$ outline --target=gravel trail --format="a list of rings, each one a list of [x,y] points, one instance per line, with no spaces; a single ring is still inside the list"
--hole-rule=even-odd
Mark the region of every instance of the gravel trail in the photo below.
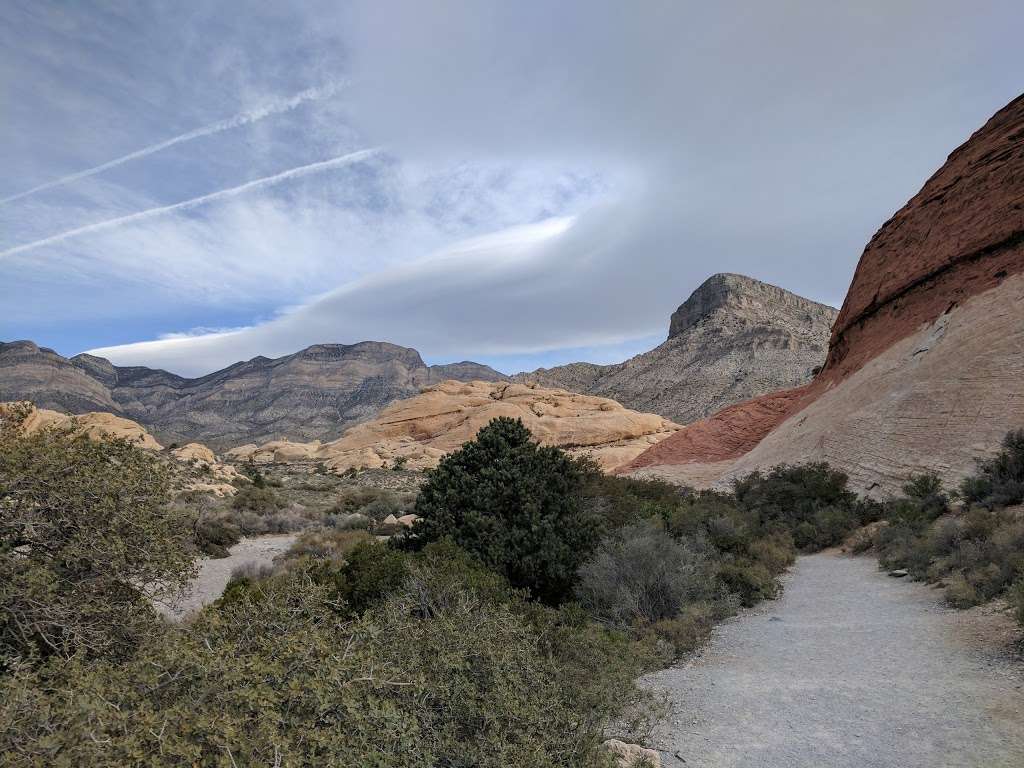
[[[1009,656],[1004,648],[1008,622],[1004,616],[944,609],[935,590],[878,572],[875,560],[827,553],[800,558],[789,574],[783,596],[718,627],[709,646],[693,661],[645,677],[644,684],[667,693],[676,711],[656,732],[652,745],[661,750],[665,767],[712,768],[1019,768],[1024,767],[1024,663]]]
[[[239,566],[251,564],[270,564],[276,556],[286,551],[297,538],[294,533],[244,538],[229,549],[229,557],[216,559],[204,558],[199,561],[199,572],[188,588],[188,592],[171,606],[160,605],[158,608],[166,617],[178,620],[219,598],[227,585],[232,571]]]

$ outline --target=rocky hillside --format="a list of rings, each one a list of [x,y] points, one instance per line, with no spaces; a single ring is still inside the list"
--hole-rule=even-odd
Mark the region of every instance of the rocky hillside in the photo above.
[[[317,345],[280,359],[257,357],[200,378],[188,379],[163,371],[140,367],[119,367],[102,358],[82,354],[69,359],[27,341],[0,343],[0,400],[31,400],[41,407],[65,412],[104,411],[140,422],[166,444],[197,440],[218,448],[285,437],[306,440],[334,437],[348,425],[370,418],[390,402],[417,394],[422,388],[449,379],[500,381],[505,377],[485,366],[470,362],[428,367],[415,350],[381,342]]]
[[[706,281],[672,314],[667,341],[650,351],[619,364],[602,366],[582,362],[516,375],[514,380],[611,398],[632,409],[653,412],[680,423],[694,422],[728,405],[772,391],[805,384],[824,363],[836,310],[751,278],[733,274],[715,274]]]
[[[391,404],[371,420],[348,429],[342,437],[326,444],[276,441],[261,446],[247,445],[227,452],[233,459],[284,463],[297,460],[320,460],[336,472],[352,468],[374,468],[394,465],[397,458],[412,470],[434,467],[442,456],[474,438],[477,432],[493,419],[501,416],[520,418],[542,444],[564,447],[572,453],[589,455],[606,471],[622,465],[679,429],[678,425],[656,415],[629,410],[612,400],[523,384],[447,381],[429,388],[417,396]]]
[[[1007,430],[1024,427],[1024,99],[1022,95],[1001,110],[955,152],[914,198],[877,232],[865,249],[832,334],[826,366],[811,384],[730,407],[673,435],[635,460],[629,469],[698,485],[721,483],[734,476],[779,463],[824,459],[848,471],[856,488],[881,495],[897,489],[909,473],[936,470],[952,484],[974,469],[975,461],[994,449]]]

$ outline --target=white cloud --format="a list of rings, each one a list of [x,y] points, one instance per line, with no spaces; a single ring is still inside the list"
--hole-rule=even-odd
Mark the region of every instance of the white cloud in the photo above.
[[[532,225],[520,226],[459,242],[425,259],[373,274],[333,291],[261,325],[214,333],[177,335],[146,342],[90,350],[120,365],[149,365],[188,375],[199,375],[256,355],[280,356],[317,342],[350,343],[367,339],[384,340],[417,348],[433,357],[457,357],[468,348],[480,354],[502,355],[573,346],[607,344],[650,333],[664,324],[660,311],[647,311],[616,300],[620,292],[637,290],[630,280],[608,281],[608,257],[615,254],[620,243],[607,240],[609,229],[600,227],[601,242],[594,241],[591,217],[600,220],[605,212],[595,211],[580,218],[554,218]],[[582,292],[592,299],[588,310],[574,301],[563,302],[552,323],[552,311],[561,296],[574,296]],[[649,282],[649,276],[637,274],[636,281]]]
[[[120,359],[195,373],[258,354],[280,355],[314,342],[382,339],[415,346],[428,356],[461,358],[608,344],[663,331],[669,314],[712,271],[742,271],[831,304],[840,302],[858,255],[870,235],[980,122],[1020,90],[1019,2],[996,0],[984,14],[966,14],[951,0],[929,3],[691,3],[405,2],[374,0],[343,10],[330,1],[282,11],[273,5],[238,19],[228,3],[196,12],[167,5],[165,24],[135,17],[133,29],[164,56],[149,56],[130,79],[108,27],[79,20],[92,37],[30,45],[51,54],[38,70],[47,98],[36,103],[24,77],[14,82],[10,177],[43,180],[57,175],[28,162],[70,148],[97,161],[149,143],[184,113],[173,134],[235,109],[317,82],[352,77],[344,99],[326,99],[162,152],[74,186],[74,201],[42,194],[0,221],[7,248],[106,219],[237,184],[239,179],[372,145],[388,146],[388,158],[370,168],[307,177],[193,210],[175,210],[8,255],[0,295],[8,319],[33,317],[76,326],[111,317],[150,317],[131,326],[139,339],[195,325],[245,325],[229,332],[115,348]],[[538,239],[505,232],[517,245],[471,237],[562,216],[574,218],[566,232]],[[87,84],[60,76],[84,58]],[[64,155],[53,161],[57,169],[93,165]],[[98,194],[101,181],[139,194]],[[37,113],[41,139],[33,144],[30,115]],[[109,49],[119,54],[104,63],[93,60]]]
[[[380,152],[380,148],[368,148],[325,160],[307,164],[229,188],[220,190],[173,204],[149,209],[67,230],[45,238],[9,248],[0,253],[0,259],[46,246],[61,243],[69,239],[141,222],[171,213],[188,211],[211,203],[224,200],[311,174],[334,169],[368,160]]]
[[[178,135],[171,138],[142,148],[101,164],[37,185],[25,191],[0,198],[0,205],[22,199],[34,194],[78,181],[117,167],[126,163],[141,159],[183,143],[254,123],[269,117],[290,111],[305,103],[326,98],[337,92],[341,83],[307,89],[290,97],[269,102],[227,118]]]

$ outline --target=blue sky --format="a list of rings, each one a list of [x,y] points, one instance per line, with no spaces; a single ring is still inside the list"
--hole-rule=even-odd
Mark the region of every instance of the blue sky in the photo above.
[[[669,315],[705,277],[720,270],[745,273],[838,306],[867,239],[988,116],[1020,92],[1024,60],[1019,40],[1024,8],[1013,2],[779,3],[429,2],[371,3],[9,2],[0,6],[0,288],[0,339],[29,338],[66,354],[97,349],[117,363],[153,365],[194,376],[258,354],[282,355],[313,343],[380,339],[416,347],[431,363],[474,358],[508,372],[581,359],[610,363],[652,346],[665,336]]]

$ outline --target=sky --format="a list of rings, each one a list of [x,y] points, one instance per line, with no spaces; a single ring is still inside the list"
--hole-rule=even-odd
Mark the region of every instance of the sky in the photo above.
[[[258,355],[277,357],[313,344],[382,340],[417,348],[430,364],[472,359],[509,373],[573,361],[616,362],[661,343],[672,311],[709,275],[725,271],[746,274],[839,307],[865,243],[969,135],[1024,88],[1024,4],[1012,1],[660,2],[446,0],[300,3],[4,0],[0,10],[0,340],[29,339],[69,356],[87,350],[123,365],[147,365],[194,377]]]

